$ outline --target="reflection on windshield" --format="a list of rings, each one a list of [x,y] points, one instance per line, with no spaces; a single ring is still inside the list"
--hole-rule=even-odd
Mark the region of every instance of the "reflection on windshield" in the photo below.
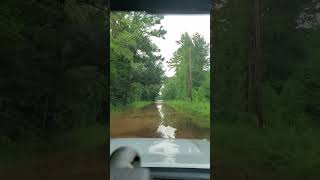
[[[163,163],[175,163],[176,161],[176,160],[175,156],[180,153],[179,148],[180,146],[176,144],[175,144],[173,140],[163,140],[161,141],[157,141],[155,142],[150,146],[148,151],[151,153],[158,154],[165,156],[164,160],[163,158]]]
[[[170,126],[169,125],[167,126],[164,125],[164,114],[162,110],[162,103],[160,102],[157,103],[157,108],[159,112],[160,116],[160,123],[157,129],[157,132],[160,133],[163,138],[169,138],[173,139],[175,138],[175,134],[177,129]]]

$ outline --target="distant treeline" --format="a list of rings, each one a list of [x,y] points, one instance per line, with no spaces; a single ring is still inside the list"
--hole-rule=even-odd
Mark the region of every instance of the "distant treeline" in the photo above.
[[[186,100],[205,101],[209,102],[210,98],[210,76],[209,49],[209,44],[205,40],[203,36],[198,33],[195,34],[191,37],[187,32],[181,35],[179,42],[177,42],[180,46],[174,54],[172,60],[171,58],[168,62],[171,68],[175,69],[175,75],[172,77],[168,77],[165,79],[161,97],[166,100]]]

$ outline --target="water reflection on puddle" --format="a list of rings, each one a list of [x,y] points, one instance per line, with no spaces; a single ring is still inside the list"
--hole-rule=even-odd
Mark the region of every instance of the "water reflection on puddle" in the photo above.
[[[169,126],[165,126],[164,123],[164,118],[165,118],[162,107],[162,102],[157,102],[157,108],[159,112],[160,117],[160,121],[159,125],[157,129],[157,132],[160,133],[163,138],[169,138],[173,139],[175,138],[175,134],[177,129],[168,125]]]

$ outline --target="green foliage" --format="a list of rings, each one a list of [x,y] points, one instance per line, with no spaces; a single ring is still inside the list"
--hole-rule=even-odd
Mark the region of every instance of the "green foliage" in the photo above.
[[[117,105],[111,104],[110,106],[111,116],[119,112],[122,112],[128,110],[132,110],[133,108],[133,110],[145,107],[146,106],[153,103],[155,101],[135,101],[131,103],[126,105]]]
[[[153,103],[153,101],[138,101],[134,102],[130,104],[129,105],[128,107],[132,108],[136,108],[137,109],[145,107],[145,106]]]
[[[174,76],[165,78],[163,87],[161,90],[161,99],[167,100],[166,103],[170,106],[183,113],[192,116],[192,120],[200,127],[206,128],[210,128],[210,80],[208,52],[208,48],[209,46],[201,35],[197,33],[191,38],[187,32],[181,35],[181,39],[177,42],[180,46],[174,54],[173,58],[169,61],[170,66],[175,69],[176,72]],[[191,68],[192,79],[192,101],[190,101],[188,94],[188,81],[190,69]],[[190,59],[191,57],[191,67],[190,66]]]
[[[158,15],[153,15],[143,12],[111,12],[110,27],[111,42],[110,46],[111,52],[110,75],[111,83],[110,92],[111,104],[116,105],[120,104],[125,105],[135,101],[146,100],[146,101],[155,100],[161,87],[163,73],[161,61],[163,60],[161,56],[154,55],[159,51],[156,45],[152,43],[150,38],[153,37],[163,38],[166,32],[162,27],[158,28],[155,28],[160,22],[163,17]]]
[[[171,101],[166,101],[167,105],[168,105],[174,108],[178,111],[182,112],[185,114],[192,116],[194,118],[190,118],[194,121],[195,125],[196,123],[199,127],[210,128],[210,103],[209,101],[205,101],[199,102],[201,101],[194,102],[178,100],[169,100]]]
[[[248,60],[250,47],[249,46],[249,38],[251,33],[250,28],[251,13],[252,1],[250,0],[246,0],[240,1],[232,0],[225,3],[221,1],[216,1],[213,5],[221,3],[222,7],[218,9],[214,9],[210,19],[213,27],[211,32],[215,36],[211,36],[212,48],[211,54],[213,63],[212,65],[214,74],[213,77],[212,92],[214,107],[214,115],[218,121],[219,118],[224,120],[243,119],[240,115],[244,114],[246,104],[245,100],[246,96]]]
[[[164,100],[174,99],[178,98],[178,94],[182,92],[180,92],[178,91],[176,81],[177,83],[177,77],[173,76],[175,77],[167,78],[165,79],[164,84],[164,88],[161,89],[161,98],[166,99]]]
[[[181,39],[177,42],[180,46],[174,54],[173,58],[169,61],[169,65],[176,70],[175,76],[171,77],[167,77],[164,82],[164,86],[162,90],[162,98],[168,100],[178,99],[182,100],[188,98],[188,76],[190,64],[189,59],[191,57],[192,91],[193,99],[196,101],[205,101],[209,102],[210,96],[210,78],[209,69],[208,48],[209,46],[201,35],[197,33],[191,38],[188,33],[181,34]]]
[[[254,105],[262,107],[262,118],[265,124],[265,128],[256,128],[257,115],[249,111],[248,104],[248,97],[254,93],[249,91],[249,79],[257,77],[250,77],[249,68],[253,64],[249,64],[252,52],[252,38],[254,23],[254,8],[252,0],[239,1],[232,0],[228,1],[215,1],[216,5],[211,17],[214,37],[212,37],[213,76],[212,93],[213,97],[215,122],[213,134],[215,138],[214,145],[216,156],[220,158],[223,167],[229,167],[224,172],[229,172],[231,168],[238,168],[240,163],[242,169],[239,171],[248,173],[249,180],[253,176],[257,179],[272,179],[272,177],[285,177],[280,179],[318,179],[320,175],[318,170],[320,162],[316,154],[320,153],[320,148],[317,142],[319,135],[319,105],[320,99],[319,92],[320,64],[317,60],[320,56],[320,41],[319,25],[313,19],[320,10],[316,8],[319,1],[310,1],[288,0],[280,1],[272,0],[262,1],[261,23],[262,53],[262,83],[258,85],[262,91],[261,101]],[[307,18],[299,21],[302,15]],[[275,175],[269,176],[270,172]],[[224,178],[228,179],[226,173]]]
[[[310,9],[314,9],[315,5],[301,1],[284,1],[280,3],[277,1],[270,0],[268,1],[263,1],[262,18],[262,54],[263,80],[261,85],[262,93],[262,102],[261,100],[264,121],[270,126],[275,126],[281,124],[300,126],[303,122],[298,121],[308,121],[319,116],[318,111],[319,93],[319,63],[314,60],[319,57],[319,40],[319,29],[315,27],[309,30],[296,28],[299,26],[297,19],[307,6]],[[250,77],[249,67],[251,50],[250,42],[253,37],[250,34],[252,33],[253,19],[251,15],[253,11],[252,5],[253,1],[248,0],[241,3],[234,1],[228,1],[220,8],[213,13],[213,29],[216,35],[214,41],[213,54],[215,73],[213,82],[215,110],[217,119],[230,120],[238,120],[247,119],[248,115],[256,119],[256,114],[252,114],[249,109],[249,98],[253,92],[250,92],[250,83],[248,79],[256,77]],[[315,10],[308,13],[315,13]]]
[[[38,141],[40,137],[47,138],[57,132],[76,127],[83,127],[97,123],[96,119],[98,115],[102,100],[106,95],[105,64],[104,60],[107,55],[105,44],[106,36],[105,26],[107,19],[107,11],[104,5],[97,1],[79,2],[74,0],[58,1],[25,1],[21,3],[17,1],[5,0],[0,3],[1,12],[0,17],[0,37],[2,53],[0,55],[0,126],[0,137],[9,141],[27,140]]]
[[[64,150],[78,148],[81,149],[86,149],[95,147],[95,148],[104,144],[107,139],[107,135],[106,126],[98,124],[96,124],[86,127],[76,128],[70,131],[62,133],[50,139],[51,146],[56,147],[58,151],[60,147],[62,149]]]
[[[36,142],[22,142],[16,143],[4,144],[0,142],[1,149],[0,150],[0,158],[1,162],[0,165],[0,169],[2,166],[15,165],[25,159],[30,161],[30,157],[39,157],[39,155],[46,155],[49,150],[55,153],[61,151],[65,152],[72,151],[70,152],[81,151],[90,149],[94,149],[103,144],[107,141],[106,137],[106,128],[104,125],[97,124],[86,127],[76,128],[66,132],[51,136],[47,141],[39,140]]]
[[[318,142],[319,132],[316,128],[310,128],[313,124],[308,124],[309,128],[304,129],[284,127],[277,128],[273,127],[268,127],[265,129],[257,129],[255,125],[242,122],[234,123],[227,123],[219,120],[215,125],[214,131],[215,143],[214,141],[215,152],[219,155],[219,159],[223,159],[226,166],[235,166],[239,168],[237,165],[242,164],[242,171],[246,171],[250,175],[263,171],[264,173],[271,172],[275,174],[285,174],[285,177],[294,177],[298,179],[315,179],[320,176],[318,169],[320,162],[316,154],[320,153],[320,147]],[[261,176],[267,177],[270,175],[261,173]]]
[[[210,100],[210,72],[206,71],[204,75],[204,80],[203,80],[198,88],[193,89],[193,99],[196,101],[204,101],[209,102]]]

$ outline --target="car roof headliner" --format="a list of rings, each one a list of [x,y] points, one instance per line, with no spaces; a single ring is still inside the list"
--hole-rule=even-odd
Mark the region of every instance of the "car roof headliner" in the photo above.
[[[111,11],[145,11],[150,13],[159,14],[210,14],[211,0],[110,0],[110,5]]]

